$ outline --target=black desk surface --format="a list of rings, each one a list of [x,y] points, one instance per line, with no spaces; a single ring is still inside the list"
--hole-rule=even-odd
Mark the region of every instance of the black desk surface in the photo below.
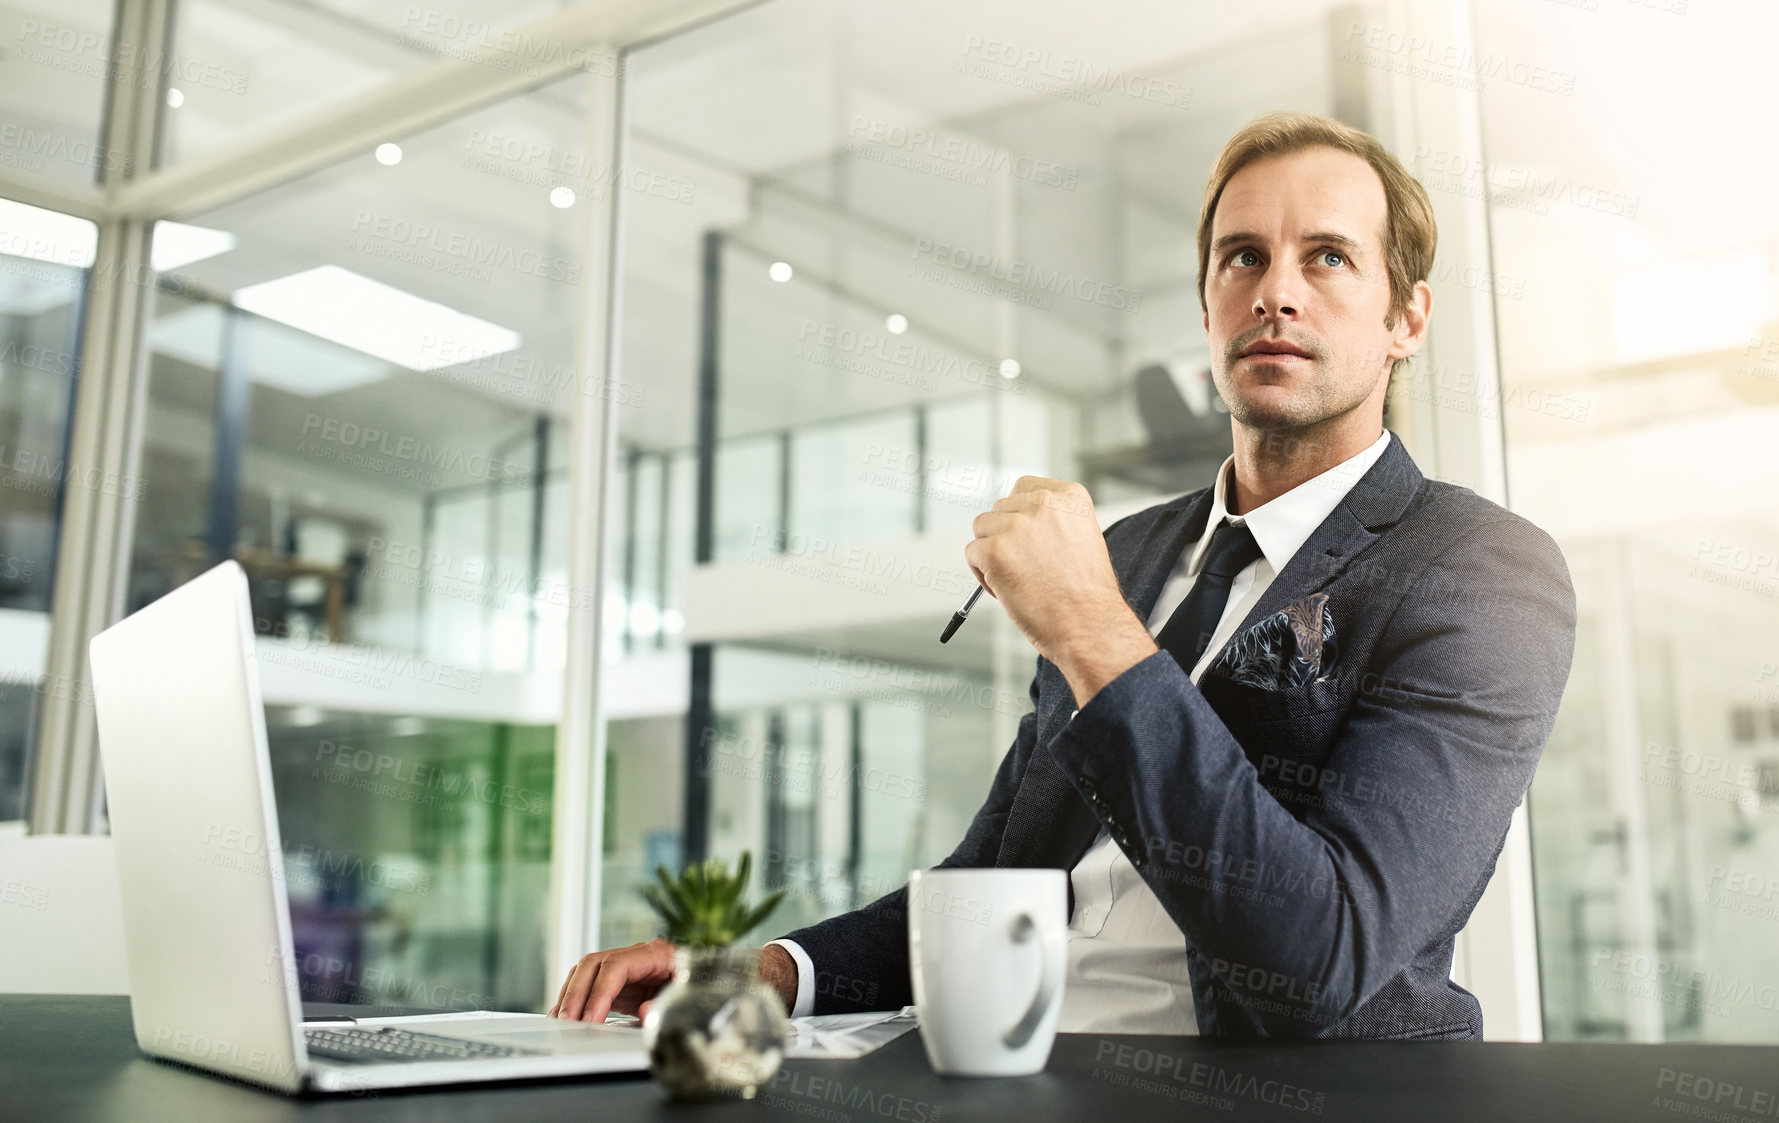
[[[1255,1119],[1488,1121],[1779,1120],[1779,1046],[1372,1043],[1235,1044],[1195,1038],[1059,1035],[1045,1074],[1019,1079],[940,1078],[932,1073],[914,1033],[859,1061],[790,1061],[753,1102],[673,1105],[647,1077],[607,1077],[380,1093],[374,1096],[286,1098],[138,1055],[123,997],[0,996],[0,1120],[103,1122],[109,1120],[250,1123],[262,1120],[586,1120],[827,1120],[836,1123],[946,1123],[953,1120],[1066,1120],[1072,1123]]]

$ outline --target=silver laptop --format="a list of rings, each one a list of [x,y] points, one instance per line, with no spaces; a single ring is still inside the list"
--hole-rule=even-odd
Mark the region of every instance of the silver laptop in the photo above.
[[[96,636],[90,646],[98,731],[120,882],[135,1034],[143,1052],[284,1091],[343,1091],[645,1070],[641,1031],[631,1025],[586,1025],[529,1014],[475,1012],[305,1024],[293,962],[293,944],[246,579],[239,565],[227,561]]]

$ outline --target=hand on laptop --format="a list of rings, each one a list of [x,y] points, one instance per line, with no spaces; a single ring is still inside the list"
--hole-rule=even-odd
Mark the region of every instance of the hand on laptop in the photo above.
[[[571,970],[547,1016],[602,1024],[611,1011],[645,1017],[651,999],[672,980],[674,945],[659,937],[644,943],[585,954]],[[787,1010],[793,1006],[797,989],[797,967],[783,947],[769,946],[762,951],[761,978],[779,992]]]
[[[601,1024],[611,1011],[641,1016],[647,1003],[671,980],[674,946],[664,939],[657,938],[643,943],[585,954],[576,964],[560,989],[556,1002],[548,1012],[548,1016]]]

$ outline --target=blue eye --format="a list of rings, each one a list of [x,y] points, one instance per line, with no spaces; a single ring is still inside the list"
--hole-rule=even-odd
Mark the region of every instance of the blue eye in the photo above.
[[[1238,264],[1240,258],[1245,255],[1254,255],[1254,251],[1250,249],[1240,249],[1242,250],[1237,250],[1234,256]]]
[[[1336,264],[1344,263],[1345,259],[1344,254],[1339,251],[1331,250],[1324,250],[1323,255],[1324,259],[1331,257],[1339,258],[1341,260]]]

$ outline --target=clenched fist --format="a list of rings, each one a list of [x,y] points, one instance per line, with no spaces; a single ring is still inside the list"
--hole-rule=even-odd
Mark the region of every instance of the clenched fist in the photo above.
[[[974,540],[965,547],[965,558],[974,574],[1043,657],[1055,664],[1066,676],[1080,706],[1109,681],[1158,649],[1123,597],[1087,489],[1079,483],[1022,475],[1010,493],[973,521]]]

